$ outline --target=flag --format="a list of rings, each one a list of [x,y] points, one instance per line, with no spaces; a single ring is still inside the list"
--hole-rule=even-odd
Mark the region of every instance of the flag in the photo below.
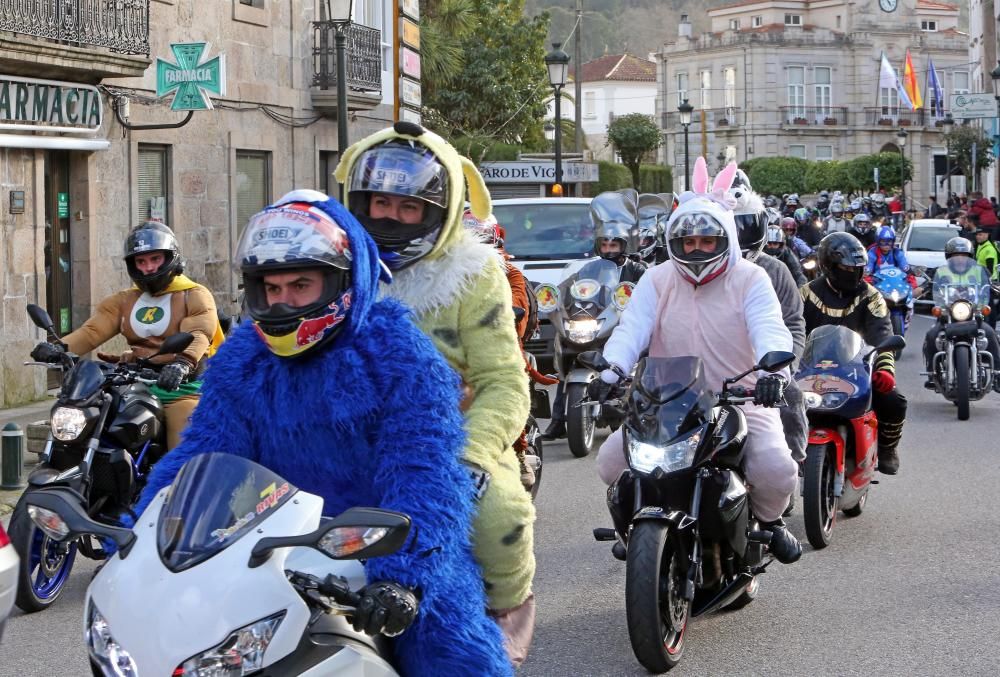
[[[907,49],[905,58],[903,82],[906,92],[911,102],[911,107],[913,111],[923,107],[923,102],[909,50]]]
[[[935,117],[943,117],[943,99],[944,93],[937,76],[932,58],[928,58],[928,91],[933,93],[934,107],[933,113]]]
[[[883,52],[881,58],[881,62],[879,80],[878,86],[881,94],[881,89],[885,88],[897,90],[900,106],[905,105],[912,110],[913,105],[887,58]],[[878,105],[881,106],[881,101]]]

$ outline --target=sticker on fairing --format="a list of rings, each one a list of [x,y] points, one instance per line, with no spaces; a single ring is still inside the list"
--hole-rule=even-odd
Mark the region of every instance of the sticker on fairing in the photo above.
[[[538,311],[541,313],[547,313],[555,311],[558,307],[559,303],[559,290],[553,285],[545,283],[538,285],[535,289]]]
[[[631,282],[621,282],[615,289],[612,296],[612,302],[614,306],[619,312],[623,311],[628,304],[635,287],[635,284]]]

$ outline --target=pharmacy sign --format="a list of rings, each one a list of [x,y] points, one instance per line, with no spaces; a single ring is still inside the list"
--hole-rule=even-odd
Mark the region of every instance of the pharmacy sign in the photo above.
[[[176,43],[169,45],[177,63],[172,63],[160,58],[156,58],[156,96],[163,97],[175,91],[171,110],[207,110],[213,108],[209,93],[221,96],[225,94],[226,84],[225,55],[221,54],[203,62],[203,55],[208,51],[209,43],[200,42],[196,43]]]

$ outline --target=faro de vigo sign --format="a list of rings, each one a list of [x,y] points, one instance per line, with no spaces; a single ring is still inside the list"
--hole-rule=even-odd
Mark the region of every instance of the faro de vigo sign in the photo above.
[[[213,58],[203,60],[204,54],[208,51],[209,43],[200,42],[196,43],[176,43],[169,45],[176,60],[176,64],[160,58],[156,58],[156,93],[159,98],[175,91],[171,110],[207,110],[213,108],[209,93],[219,96],[226,95],[226,81],[225,55],[221,54]]]
[[[97,132],[101,126],[103,119],[103,106],[101,94],[96,87],[82,84],[2,75],[0,79],[0,129],[33,130],[56,132]]]

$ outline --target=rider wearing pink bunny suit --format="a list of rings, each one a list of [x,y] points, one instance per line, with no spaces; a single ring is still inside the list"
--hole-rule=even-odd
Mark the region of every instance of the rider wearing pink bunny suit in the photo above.
[[[628,374],[646,348],[651,357],[697,356],[702,359],[706,382],[720,389],[724,379],[743,372],[769,351],[792,351],[792,336],[783,322],[780,304],[764,269],[742,258],[730,199],[726,195],[737,169],[733,162],[718,175],[711,189],[703,157],[695,163],[694,192],[684,193],[666,228],[671,259],[650,269],[637,285],[617,327],[602,351],[606,360]],[[798,560],[802,549],[792,534],[785,529],[781,516],[797,483],[797,466],[786,443],[778,410],[764,406],[746,405],[745,410],[749,433],[745,450],[745,472],[751,487],[751,499],[755,515],[772,534],[771,551],[779,561],[789,563]],[[610,485],[627,466],[622,448],[622,436],[620,428],[602,444],[596,461],[602,481]],[[785,376],[750,374],[739,385],[758,390],[758,400],[771,407],[781,398]],[[618,376],[611,368],[601,373],[603,383],[617,383]]]

